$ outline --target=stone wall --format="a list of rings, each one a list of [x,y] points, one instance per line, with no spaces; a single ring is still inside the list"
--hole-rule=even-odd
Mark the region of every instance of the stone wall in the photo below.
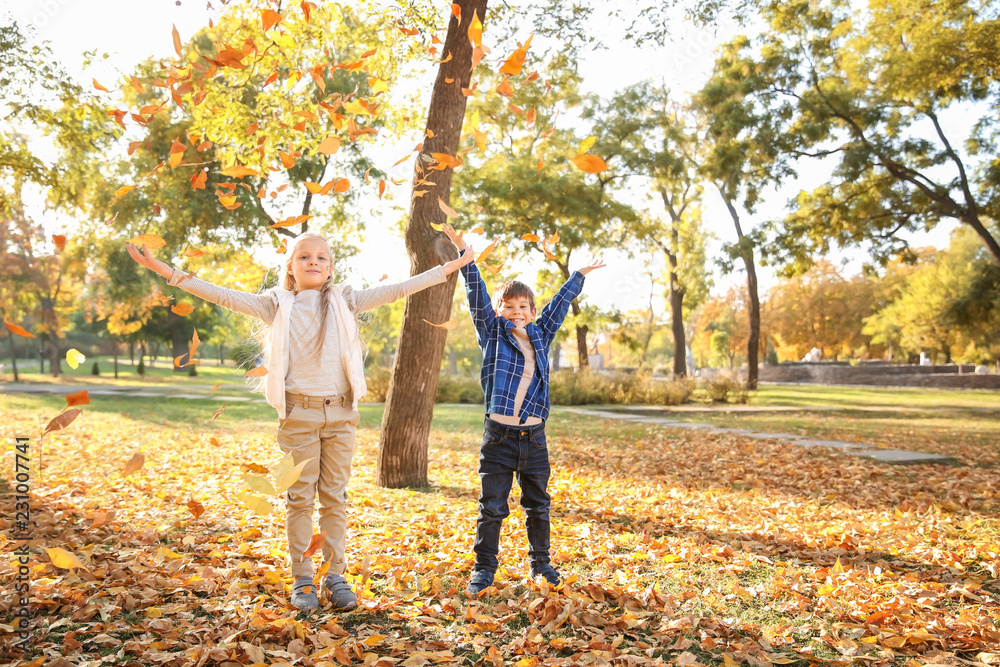
[[[1000,374],[995,373],[980,375],[974,374],[975,366],[953,364],[930,366],[908,365],[893,365],[883,362],[865,362],[855,367],[846,362],[789,362],[776,365],[764,365],[760,367],[759,378],[760,382],[830,384],[849,385],[925,387],[983,389],[1000,390]]]

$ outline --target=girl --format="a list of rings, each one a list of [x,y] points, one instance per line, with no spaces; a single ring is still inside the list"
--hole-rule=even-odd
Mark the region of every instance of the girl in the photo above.
[[[293,582],[291,604],[304,611],[318,608],[318,597],[313,587],[313,558],[303,558],[313,533],[314,497],[319,495],[319,526],[326,534],[322,557],[331,564],[322,583],[336,609],[356,608],[358,600],[344,576],[347,520],[346,501],[358,419],[357,403],[366,392],[357,314],[389,303],[438,283],[475,257],[471,252],[400,283],[356,290],[342,283],[334,284],[332,254],[326,238],[308,232],[297,237],[286,261],[282,285],[258,295],[222,288],[190,276],[153,257],[148,248],[127,244],[128,252],[136,262],[168,279],[168,284],[230,310],[259,318],[265,324],[264,365],[269,373],[262,379],[265,399],[279,414],[277,441],[284,453],[291,453],[296,463],[307,461],[297,481],[288,489],[286,527]]]

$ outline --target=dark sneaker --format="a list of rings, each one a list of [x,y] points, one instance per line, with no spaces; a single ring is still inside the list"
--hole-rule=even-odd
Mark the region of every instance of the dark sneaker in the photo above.
[[[493,585],[494,581],[494,574],[484,570],[475,570],[466,589],[470,594],[478,594]]]
[[[309,611],[319,608],[318,599],[312,577],[299,577],[293,584],[291,598],[291,605],[303,611]]]
[[[548,564],[530,568],[530,576],[533,580],[540,576],[542,577],[553,587],[558,586],[561,582],[561,578],[558,572],[549,564]]]
[[[345,610],[352,609],[357,607],[358,599],[345,577],[341,574],[330,573],[323,578],[323,586],[329,597],[335,610]]]

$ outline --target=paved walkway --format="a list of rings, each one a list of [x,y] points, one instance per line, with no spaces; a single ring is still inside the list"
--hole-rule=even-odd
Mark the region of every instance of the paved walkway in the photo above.
[[[953,464],[957,462],[951,457],[930,453],[893,449],[874,449],[870,446],[852,442],[820,439],[813,439],[806,436],[786,433],[770,433],[738,428],[721,427],[711,424],[687,422],[660,416],[669,411],[657,408],[633,408],[631,412],[616,411],[612,409],[602,409],[567,407],[563,411],[609,419],[661,425],[671,428],[692,429],[714,434],[732,434],[753,439],[783,441],[796,446],[805,447],[826,447],[840,450],[845,454],[863,457],[884,463],[897,464]]]
[[[874,449],[867,445],[844,441],[817,439],[795,434],[759,432],[748,429],[721,427],[710,424],[680,421],[661,415],[682,412],[720,412],[707,406],[683,406],[688,409],[649,407],[628,407],[617,410],[573,407],[560,407],[561,411],[617,420],[656,424],[674,428],[698,430],[714,434],[732,434],[753,439],[783,441],[799,447],[826,447],[839,450],[846,454],[893,464],[955,464],[954,458],[936,454],[896,449]],[[237,396],[225,394],[233,386],[222,386],[213,396],[209,393],[213,385],[158,386],[154,385],[118,385],[2,384],[0,393],[50,393],[63,395],[87,389],[91,396],[167,397],[194,400],[210,399],[228,402],[265,402],[263,398],[247,393]],[[725,411],[814,410],[815,407],[801,408],[782,406],[741,406],[725,406]],[[201,389],[205,393],[189,393]]]

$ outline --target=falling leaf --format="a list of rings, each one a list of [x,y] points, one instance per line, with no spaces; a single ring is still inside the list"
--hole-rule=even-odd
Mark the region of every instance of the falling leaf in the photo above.
[[[141,452],[135,452],[131,458],[124,467],[123,476],[127,477],[133,473],[136,472],[142,468],[145,462],[145,454]]]
[[[73,409],[66,410],[51,420],[46,427],[43,434],[62,429],[66,427],[76,419],[82,411],[75,408]]]
[[[218,417],[224,411],[225,407],[225,402],[222,406],[213,412],[212,420],[210,421],[215,421]]]
[[[462,323],[454,319],[453,319],[441,324],[436,324],[424,319],[423,321],[432,326],[450,331],[456,329]]]
[[[536,108],[532,107],[526,114],[526,125],[530,125],[534,123],[536,119]]]
[[[481,227],[476,227],[471,230],[470,229],[470,233],[475,234],[483,234],[485,230]]]
[[[235,165],[224,169],[220,172],[222,175],[237,178],[242,178],[246,176],[254,176],[259,175],[257,171],[239,165]]]
[[[505,78],[497,87],[496,92],[501,95],[508,97],[513,97],[515,91],[514,90],[509,81],[509,78]]]
[[[308,220],[313,216],[310,215],[301,215],[297,216],[291,216],[270,226],[273,228],[281,228],[288,227],[300,224]]]
[[[139,247],[145,246],[150,249],[154,249],[162,247],[166,245],[166,242],[160,237],[154,234],[143,234],[126,241]]]
[[[256,121],[248,125],[245,129],[245,135],[248,136],[255,134],[259,130],[259,125]]]
[[[205,189],[207,180],[208,172],[204,169],[191,177],[191,183],[192,189]]]
[[[254,495],[246,493],[238,493],[237,498],[253,511],[258,514],[266,516],[271,514],[274,508],[264,499]]]
[[[189,499],[186,504],[186,506],[196,520],[197,519],[204,514],[205,510],[204,506],[199,502],[193,499]]]
[[[521,238],[520,236],[521,240],[532,242],[537,242],[541,239],[537,235],[529,233],[530,234],[524,234]]]
[[[474,10],[474,14],[468,29],[468,37],[470,42],[473,47],[482,47],[482,37],[483,27],[481,22],[477,15],[477,11]]]
[[[606,170],[607,166],[603,159],[595,155],[588,154],[574,156],[571,160],[575,166],[587,173],[599,173]]]
[[[70,407],[77,405],[85,405],[90,403],[88,390],[82,390],[84,391],[66,395],[67,406]]]
[[[9,331],[14,334],[22,337],[31,338],[36,337],[19,325],[8,321],[5,314],[4,316],[4,324]]]
[[[453,218],[457,218],[458,216],[457,212],[451,207],[446,203],[445,203],[443,199],[439,197],[438,200],[440,209],[444,212],[447,217]]]
[[[179,34],[175,25],[172,25],[172,37],[173,45],[178,57],[182,57],[182,47],[180,38]]]
[[[296,465],[292,454],[286,454],[279,463],[275,469],[275,474],[277,483],[275,486],[278,494],[284,494],[298,479],[304,466],[313,459],[307,459],[302,461]]]
[[[87,357],[74,348],[67,351],[65,356],[67,364],[72,368],[75,369],[86,360]]]
[[[264,366],[258,366],[248,371],[243,375],[246,377],[262,377],[268,374],[268,369]]]
[[[206,254],[204,251],[197,249],[193,249],[185,252],[184,257],[192,258],[197,257],[203,256]]]
[[[435,223],[431,222],[430,225],[435,231],[439,232],[443,232],[444,230],[444,225],[439,223]]]
[[[388,278],[388,274],[382,274],[384,275],[380,278],[378,282],[381,282],[387,279]]]
[[[587,152],[596,142],[596,136],[589,136],[580,143],[577,155],[581,155]]]
[[[125,195],[134,190],[136,186],[132,185],[126,185],[117,189],[114,194],[114,198],[117,199]]]
[[[194,310],[194,306],[189,303],[179,303],[171,307],[171,311],[176,314],[180,316],[187,316],[191,314]]]
[[[553,245],[559,242],[559,231],[553,233],[550,237],[545,240],[545,244],[549,245]]]
[[[446,153],[435,153],[430,153],[436,164],[430,169],[443,170],[449,167],[454,169],[462,164],[462,160],[459,158]]]
[[[475,260],[475,263],[478,264],[482,262],[490,256],[495,249],[497,244],[495,239],[491,244],[484,249]]]
[[[94,78],[92,81],[94,88],[101,91],[106,92],[112,92],[109,90],[101,84]]]
[[[263,33],[268,31],[283,20],[282,14],[270,9],[266,9],[261,12],[262,29]]]
[[[452,15],[454,16],[458,23],[456,24],[460,26],[461,22],[461,6],[457,3],[452,3],[451,6]]]
[[[322,547],[326,539],[326,530],[318,534],[314,534],[311,538],[308,548],[302,554],[303,559],[309,558],[314,555],[315,552]]]
[[[530,35],[524,43],[504,62],[499,71],[501,74],[512,75],[517,75],[521,73],[526,56],[527,51],[534,35]]]
[[[329,136],[321,142],[317,148],[318,152],[322,153],[326,155],[336,154],[340,147],[340,139],[336,136]]]
[[[342,193],[347,191],[350,187],[350,181],[346,178],[342,178],[337,181],[333,189],[333,193]]]
[[[378,189],[378,196],[380,200],[381,200],[385,191],[386,185],[385,179],[380,179]]]
[[[255,492],[272,496],[278,495],[276,491],[270,482],[262,477],[254,475],[246,474],[243,475],[243,479]]]
[[[85,565],[73,554],[59,547],[53,547],[51,548],[45,547],[45,550],[53,565],[61,569],[67,569],[82,568],[89,571],[89,568]]]
[[[279,156],[283,166],[286,169],[291,169],[295,164],[295,160],[294,156],[290,154],[283,151],[279,151]]]
[[[210,393],[210,395],[214,395],[214,394],[218,388],[222,385],[222,382],[217,382],[213,387]]]

